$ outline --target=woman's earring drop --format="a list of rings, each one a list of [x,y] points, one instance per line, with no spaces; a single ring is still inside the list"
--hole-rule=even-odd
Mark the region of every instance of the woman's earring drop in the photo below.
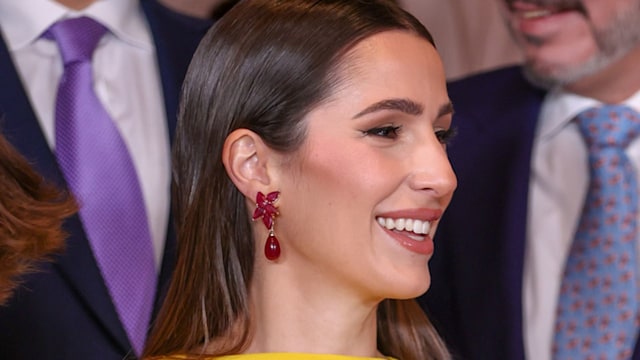
[[[265,246],[264,252],[267,259],[273,261],[277,260],[279,257],[281,252],[279,242],[274,233],[275,218],[279,213],[277,207],[273,204],[278,199],[280,192],[278,191],[267,193],[266,197],[263,193],[258,192],[256,198],[256,207],[251,220],[255,220],[261,217],[264,224],[269,231],[269,234]]]

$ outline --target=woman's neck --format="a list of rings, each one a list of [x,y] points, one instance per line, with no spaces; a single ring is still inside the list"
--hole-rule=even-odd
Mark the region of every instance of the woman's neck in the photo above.
[[[313,269],[305,269],[306,273],[288,268],[282,264],[268,264],[256,269],[251,292],[254,326],[253,338],[247,351],[252,353],[275,352],[327,353],[371,357],[381,356],[377,350],[377,334],[376,321],[377,301],[364,301],[355,296],[355,291],[345,286],[341,288],[317,275],[313,276]]]

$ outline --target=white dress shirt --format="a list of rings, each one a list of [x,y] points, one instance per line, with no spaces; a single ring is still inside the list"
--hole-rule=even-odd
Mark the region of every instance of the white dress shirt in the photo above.
[[[2,33],[45,136],[51,148],[55,148],[54,116],[57,87],[63,71],[62,60],[55,42],[41,38],[44,31],[58,20],[87,15],[110,30],[101,40],[94,54],[93,61],[95,91],[119,130],[130,153],[140,181],[154,247],[154,255],[157,269],[161,263],[168,223],[170,196],[170,147],[161,82],[152,37],[138,1],[126,0],[99,0],[81,11],[73,11],[52,0],[0,0],[0,21]]]
[[[576,115],[590,107],[600,105],[597,101],[572,94],[557,91],[548,93],[542,108],[534,141],[529,199],[527,235],[524,270],[523,297],[525,351],[527,359],[550,360],[554,335],[555,315],[558,295],[565,264],[581,212],[587,190],[589,178],[588,157],[586,146],[577,126],[572,120]],[[635,139],[629,146],[626,152],[640,177],[640,139]],[[640,112],[640,91],[624,103]]]

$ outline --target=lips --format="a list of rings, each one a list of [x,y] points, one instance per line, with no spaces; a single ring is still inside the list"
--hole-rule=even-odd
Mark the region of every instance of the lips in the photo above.
[[[376,217],[376,220],[383,230],[401,245],[412,252],[424,255],[432,255],[434,248],[432,237],[435,228],[434,225],[441,215],[441,211],[437,210],[425,210],[402,211],[391,213],[387,213]]]
[[[429,235],[425,235],[422,240],[416,240],[406,232],[399,232],[394,230],[382,229],[392,238],[403,247],[412,252],[417,254],[429,256],[433,254],[434,248],[433,240]]]
[[[525,45],[532,45],[537,48],[552,40],[557,34],[567,29],[567,24],[574,22],[579,18],[587,18],[587,13],[584,6],[581,1],[577,0],[558,1],[522,0],[517,0],[511,1],[507,0],[508,8],[510,12],[510,26]]]
[[[541,18],[566,12],[578,12],[587,15],[586,9],[581,1],[507,1],[509,9],[514,15],[523,19],[532,19]]]

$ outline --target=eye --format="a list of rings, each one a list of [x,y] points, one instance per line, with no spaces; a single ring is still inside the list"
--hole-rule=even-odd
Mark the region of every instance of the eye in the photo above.
[[[378,127],[374,128],[364,131],[363,132],[364,135],[371,135],[384,138],[393,139],[397,138],[398,134],[398,133],[401,128],[400,126],[385,126],[381,127]]]
[[[449,144],[452,139],[455,138],[457,132],[455,128],[451,128],[446,130],[444,129],[438,130],[435,132],[437,139],[438,137],[439,142],[445,145]]]

